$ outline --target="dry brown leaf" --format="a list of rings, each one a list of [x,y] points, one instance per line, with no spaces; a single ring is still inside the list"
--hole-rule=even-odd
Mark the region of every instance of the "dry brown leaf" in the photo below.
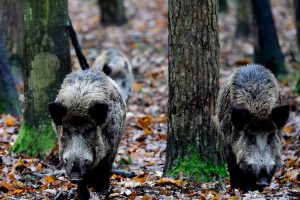
[[[235,65],[245,65],[251,63],[251,60],[248,58],[243,58],[235,61]]]
[[[14,185],[11,183],[4,182],[0,182],[0,191],[4,192],[5,193],[9,192],[10,191],[14,190]]]
[[[150,135],[153,133],[152,129],[146,128],[148,129],[144,129],[144,134],[145,136]]]
[[[293,132],[293,130],[294,132],[293,127],[289,126],[287,126],[283,128],[283,131],[287,134],[289,134]]]
[[[135,177],[132,179],[134,182],[143,183],[146,181],[144,177],[137,177],[139,176]]]
[[[4,116],[4,120],[5,126],[14,126],[15,124],[15,120],[12,116],[8,115],[6,116]]]
[[[43,178],[43,182],[46,184],[50,184],[54,182],[56,180],[51,176],[44,176]]]
[[[41,163],[38,163],[36,166],[36,170],[38,171],[42,171],[44,167],[43,166]]]
[[[140,92],[141,88],[142,90],[142,85],[138,83],[134,83],[133,86],[133,91],[136,92]]]
[[[165,179],[161,179],[157,181],[156,184],[161,185],[168,184],[172,184],[178,186],[180,186],[184,184],[185,182],[182,180],[175,180]]]
[[[146,129],[147,129],[153,124],[153,120],[151,116],[149,115],[146,116],[138,119],[138,124],[141,128]]]
[[[141,200],[150,200],[152,198],[148,195],[146,195],[142,197]]]

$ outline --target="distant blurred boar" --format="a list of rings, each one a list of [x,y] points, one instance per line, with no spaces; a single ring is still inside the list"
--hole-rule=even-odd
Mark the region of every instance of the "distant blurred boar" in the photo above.
[[[95,69],[102,71],[108,76],[114,80],[118,84],[121,89],[123,98],[124,98],[127,103],[130,95],[133,82],[133,77],[132,68],[131,64],[126,56],[120,51],[116,49],[112,48],[110,48],[102,53],[101,55],[97,57],[92,67]]]
[[[119,89],[116,83],[104,74],[104,73],[87,69],[89,70],[80,71],[71,73],[65,78],[55,102],[49,104],[49,112],[56,126],[59,139],[59,151],[60,161],[71,181],[78,183],[78,194],[80,199],[88,199],[89,193],[86,186],[93,187],[98,191],[107,191],[109,187],[109,181],[112,165],[122,134],[125,117],[125,103],[121,96]]]
[[[289,116],[289,105],[283,105],[279,87],[275,78],[271,72],[262,66],[254,64],[249,64],[236,71],[226,82],[219,92],[217,103],[217,115],[220,131],[224,141],[225,155],[229,169],[231,185],[234,188],[240,188],[245,191],[252,190],[260,190],[264,187],[269,185],[274,174],[276,167],[281,161],[281,129],[285,124]]]

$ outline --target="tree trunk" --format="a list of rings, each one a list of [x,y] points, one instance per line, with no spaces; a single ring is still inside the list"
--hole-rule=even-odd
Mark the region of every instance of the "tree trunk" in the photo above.
[[[30,0],[25,1],[24,18],[24,26],[25,32],[24,39],[24,61],[25,65],[24,69],[25,85],[25,98],[24,119],[21,126],[17,140],[12,148],[12,152],[19,154],[21,153],[31,157],[42,156],[56,144],[56,135],[51,124],[50,118],[48,114],[48,103],[53,101],[66,74],[70,72],[70,53],[69,40],[67,28],[69,24],[68,17],[68,11],[67,0],[46,0],[42,1]]]
[[[218,89],[219,73],[218,69],[219,53],[217,0],[188,0],[184,1],[176,0],[170,0],[169,3],[169,117],[168,134],[166,154],[166,161],[164,170],[165,176],[177,176],[181,171],[187,176],[194,176],[195,180],[205,181],[210,180],[213,175],[219,177],[227,174],[222,160],[218,137],[216,132],[212,115],[214,115]]]
[[[269,0],[251,0],[252,4],[252,9],[254,21],[255,44],[254,45],[255,52],[254,53],[254,58],[255,62],[263,65],[270,69],[276,76],[283,75],[287,73],[284,62],[284,57],[281,51],[280,45],[279,44],[273,17]]]
[[[219,11],[222,12],[226,12],[228,9],[228,5],[227,0],[219,0]]]
[[[251,6],[249,1],[247,0],[239,0],[235,3],[237,4],[236,15],[236,34],[235,32],[236,37],[244,38],[248,38],[250,34],[251,29],[250,31],[251,15]]]
[[[101,20],[101,24],[106,26],[107,25],[122,25],[126,23],[127,21],[125,14],[125,9],[124,5],[123,0],[98,0],[98,3],[100,7]]]
[[[23,27],[23,1],[17,0],[1,0],[0,3],[0,35],[3,39],[7,50],[11,69],[14,79],[17,85],[20,85],[23,81],[23,74],[22,70],[23,60],[23,32],[24,34]]]
[[[9,67],[7,55],[5,49],[4,43],[1,37],[0,38],[0,89],[1,87],[0,94],[0,114],[5,113],[9,113],[15,115],[19,115],[20,113],[19,103],[18,99],[18,95],[16,91],[16,87]]]
[[[300,50],[300,4],[299,0],[294,0],[294,5],[295,17],[295,21],[297,32],[297,41],[299,52]]]

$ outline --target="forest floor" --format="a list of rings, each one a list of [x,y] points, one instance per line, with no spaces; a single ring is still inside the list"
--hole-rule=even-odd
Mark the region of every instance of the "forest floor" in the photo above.
[[[132,63],[135,77],[132,96],[128,104],[127,123],[124,134],[115,163],[115,167],[134,172],[136,176],[132,178],[126,178],[116,175],[112,175],[109,199],[139,199],[143,200],[158,199],[275,199],[300,199],[300,98],[293,94],[294,76],[290,75],[287,79],[281,81],[282,91],[292,105],[292,112],[289,120],[283,131],[283,147],[282,166],[278,169],[270,187],[261,192],[255,191],[246,193],[231,189],[228,179],[201,184],[190,182],[181,174],[177,179],[162,178],[167,134],[167,115],[168,93],[167,79],[168,73],[167,45],[168,29],[168,9],[167,0],[125,0],[129,23],[121,27],[100,27],[99,22],[98,7],[94,1],[71,0],[69,4],[70,15],[88,61],[92,63],[101,50],[111,47],[119,48],[129,57]],[[16,138],[21,119],[6,115],[1,115],[0,123],[0,199],[73,199],[75,195],[75,185],[71,184],[57,165],[57,149],[53,151],[45,160],[20,158],[14,158],[8,155],[9,150]],[[251,62],[253,54],[252,39],[236,39],[234,34],[235,30],[235,6],[230,4],[229,12],[220,14],[220,67],[220,84],[239,65]],[[300,69],[296,43],[296,32],[293,17],[292,0],[284,1],[272,0],[273,11],[282,49],[286,57],[287,66],[292,75]],[[78,64],[74,53],[72,50],[72,58],[74,69],[78,69]],[[92,199],[99,199],[104,198],[94,193]]]

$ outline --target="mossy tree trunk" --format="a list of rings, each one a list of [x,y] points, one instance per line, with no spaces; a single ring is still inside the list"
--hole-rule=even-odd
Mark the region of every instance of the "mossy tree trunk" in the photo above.
[[[68,9],[67,0],[45,0],[43,1],[29,0],[24,1],[24,26],[25,32],[24,39],[24,61],[25,65],[24,69],[25,85],[25,100],[24,117],[17,140],[14,145],[11,151],[18,154],[22,153],[28,156],[42,156],[48,152],[56,143],[56,135],[52,127],[50,118],[48,114],[48,103],[54,100],[60,86],[66,74],[70,72],[70,53],[69,40],[67,28],[69,24],[68,17]]]
[[[165,176],[177,176],[179,172],[183,172],[187,176],[193,176],[196,180],[205,181],[209,180],[214,176],[220,177],[226,175],[226,172],[221,154],[220,144],[213,118],[218,91],[219,71],[218,67],[219,55],[218,20],[217,0],[188,0],[184,1],[176,0],[169,0],[169,113],[168,134],[166,154],[166,161],[164,169]]]
[[[237,4],[236,13],[236,31],[235,33],[236,37],[244,38],[248,38],[250,34],[251,28],[251,15],[252,17],[251,9],[251,5],[249,0],[239,0],[235,3]]]
[[[284,62],[284,55],[283,55],[280,47],[276,30],[269,0],[251,0],[254,23],[254,28],[253,26],[255,37],[254,50],[254,58],[255,62],[263,65],[270,69],[276,76],[283,75],[287,73]]]
[[[15,83],[12,76],[9,66],[9,64],[5,48],[4,43],[0,35],[0,88],[0,114],[7,113],[15,115],[19,115],[20,113],[19,103],[18,99],[18,95],[16,89]]]
[[[98,3],[100,8],[101,20],[101,24],[106,26],[107,25],[122,25],[126,23],[127,21],[125,13],[125,9],[123,0],[98,0]]]
[[[23,60],[23,35],[24,31],[23,26],[23,1],[17,0],[1,0],[0,3],[0,34],[4,40],[9,59],[10,67],[15,81],[17,85],[21,85],[23,81],[23,74],[22,70]]]

